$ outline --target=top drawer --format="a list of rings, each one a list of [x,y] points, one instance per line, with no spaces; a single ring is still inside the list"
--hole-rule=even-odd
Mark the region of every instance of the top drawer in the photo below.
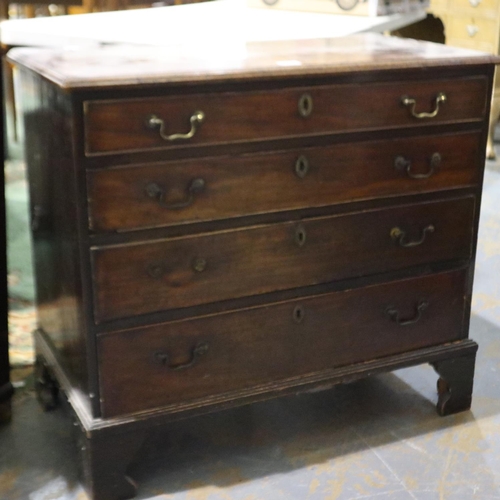
[[[488,17],[495,20],[497,16],[498,6],[498,0],[450,0],[450,10],[455,16],[457,13],[466,14],[471,16],[484,17]]]
[[[486,110],[487,78],[480,76],[459,79],[352,85],[337,85],[252,92],[213,93],[102,101],[88,101],[84,102],[85,128],[85,152],[88,156],[107,153],[145,150],[159,148],[173,148],[276,139],[298,136],[316,135],[362,130],[454,122],[481,119]],[[405,105],[401,102],[405,96],[415,100]],[[445,100],[437,101],[439,94],[445,95]]]

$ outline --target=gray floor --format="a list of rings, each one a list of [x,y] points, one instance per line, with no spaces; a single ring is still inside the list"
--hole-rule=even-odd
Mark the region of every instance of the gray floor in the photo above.
[[[434,409],[436,376],[429,366],[421,366],[371,378],[325,392],[282,399],[177,423],[150,438],[138,455],[129,473],[139,482],[139,499],[204,500],[340,500],[373,498],[379,500],[445,500],[500,499],[500,255],[500,164],[489,163],[485,181],[471,329],[471,337],[480,344],[472,411],[445,418],[438,417]],[[63,500],[87,498],[77,482],[77,458],[71,439],[72,427],[63,410],[43,414],[34,400],[32,391],[21,391],[14,399],[14,417],[12,423],[0,430],[0,499]]]

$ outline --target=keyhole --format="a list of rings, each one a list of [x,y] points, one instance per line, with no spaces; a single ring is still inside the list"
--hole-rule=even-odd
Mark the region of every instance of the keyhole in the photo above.
[[[313,110],[313,100],[310,94],[304,94],[300,97],[299,101],[298,106],[299,113],[301,117],[306,118],[310,116]]]
[[[302,306],[296,306],[293,311],[293,312],[292,316],[294,321],[298,324],[302,323],[302,322],[304,319],[304,310]]]
[[[162,266],[158,264],[152,264],[148,267],[147,271],[149,275],[150,276],[155,279],[161,278],[164,273],[164,270]]]
[[[302,155],[296,160],[295,169],[296,175],[300,178],[304,178],[308,172],[309,168],[309,163],[308,159],[304,156]]]
[[[306,241],[306,233],[305,228],[301,225],[299,225],[296,230],[295,235],[295,241],[299,247],[304,245]]]

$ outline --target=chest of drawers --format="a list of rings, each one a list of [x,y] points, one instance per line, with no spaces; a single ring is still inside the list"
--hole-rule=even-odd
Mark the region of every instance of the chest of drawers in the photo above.
[[[79,420],[86,485],[93,499],[111,500],[133,496],[135,490],[124,471],[150,428],[172,420],[282,395],[326,387],[405,366],[431,362],[439,374],[438,412],[443,415],[470,408],[476,346],[467,334],[489,108],[495,59],[488,55],[419,42],[368,35],[344,39],[250,45],[240,52],[201,58],[189,52],[131,48],[65,53],[19,49],[9,55],[20,71],[31,202],[39,323],[36,335],[39,400],[50,407],[60,386]]]
[[[500,5],[498,0],[431,0],[429,11],[443,22],[446,41],[448,45],[483,51],[495,54],[500,54]],[[495,80],[490,117],[490,133],[487,145],[487,157],[495,160],[494,139],[494,132],[500,116],[500,79],[495,76]]]

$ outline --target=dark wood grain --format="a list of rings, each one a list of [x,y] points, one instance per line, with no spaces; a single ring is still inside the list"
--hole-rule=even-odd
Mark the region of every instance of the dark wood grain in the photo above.
[[[64,375],[59,364],[55,362],[54,366],[57,378],[62,382],[61,386],[66,395],[70,393],[70,406],[88,435],[117,435],[130,431],[140,431],[183,419],[279,397],[330,388],[338,384],[349,383],[359,379],[399,369],[428,363],[432,364],[442,360],[472,355],[477,352],[478,344],[467,337],[467,331],[464,331],[460,340],[400,353],[394,355],[314,373],[296,378],[282,380],[256,387],[229,392],[207,399],[190,401],[158,407],[131,415],[95,419],[84,404],[80,394],[74,390]],[[53,350],[47,345],[43,348],[54,361]],[[35,337],[40,346],[43,341],[39,339],[40,331],[35,331]],[[63,397],[62,404],[66,404]]]
[[[87,90],[104,89],[116,94],[123,89],[130,91],[158,86],[169,88],[178,84],[200,84],[245,82],[251,86],[263,79],[270,81],[281,81],[288,78],[304,80],[309,77],[316,80],[333,75],[345,76],[352,82],[378,73],[395,71],[407,75],[423,69],[427,71],[426,79],[437,75],[444,69],[459,69],[458,75],[470,75],[477,67],[498,64],[500,58],[491,54],[474,52],[457,47],[442,46],[436,51],[436,45],[413,40],[388,37],[373,33],[364,33],[353,36],[302,40],[280,40],[246,43],[229,52],[200,51],[197,44],[176,45],[176,50],[167,50],[163,47],[120,45],[115,44],[85,48],[78,51],[51,50],[32,48],[19,48],[9,52],[9,57],[12,61],[29,68],[66,90]],[[192,27],[186,26],[186,32]]]
[[[285,69],[276,63],[291,55],[289,44],[271,44],[247,51],[245,60],[224,61],[214,70],[198,54],[157,52],[144,47],[133,54],[116,47],[95,52],[20,52],[13,58],[26,64],[21,70],[31,194],[40,325],[36,345],[78,417],[82,432],[88,489],[93,499],[118,500],[136,492],[125,476],[127,465],[147,429],[169,421],[304,390],[316,390],[377,373],[426,362],[437,363],[446,387],[440,382],[441,402],[449,389],[462,395],[443,404],[444,411],[465,409],[470,403],[471,361],[478,345],[467,338],[487,123],[495,58],[450,48],[364,35],[353,41],[324,41],[293,48],[300,66]],[[167,121],[166,133],[187,132],[190,114],[201,108],[207,117],[192,139],[169,145],[144,123],[151,112]],[[415,119],[400,101],[405,93],[417,99],[417,112],[432,110],[437,92],[448,93],[435,119]],[[430,155],[440,152],[441,162],[428,179],[411,179],[394,165],[398,155],[411,162],[411,173],[427,174]],[[205,182],[188,207],[173,209],[160,205],[185,201],[189,184],[197,178]],[[308,118],[299,117],[297,102],[305,92],[313,97],[313,110]],[[302,177],[293,171],[299,155],[308,156],[309,169]],[[152,183],[165,193],[147,195]],[[467,360],[456,369],[449,360]]]
[[[77,205],[78,198],[72,163],[71,125],[66,116],[70,102],[58,89],[30,74],[26,74],[23,79],[26,94],[30,96],[30,103],[24,108],[25,138],[25,149],[30,197],[29,207],[32,233],[38,327],[44,331],[57,351],[59,360],[74,384],[85,394],[90,394],[89,373],[86,359],[88,339],[84,332],[83,300],[81,287]]]
[[[288,210],[326,206],[345,202],[474,186],[478,183],[479,133],[422,136],[414,138],[343,144],[328,147],[295,149],[283,152],[202,159],[112,168],[88,172],[89,226],[94,231],[119,231],[178,224],[201,222]],[[400,156],[411,162],[410,175],[425,175],[431,172],[431,156],[436,153],[441,156],[441,161],[429,178],[412,179],[404,169],[395,168],[395,159]],[[190,197],[189,188],[195,179],[204,179],[204,189],[193,194],[191,205],[182,208],[170,208],[170,206],[188,201]],[[160,197],[148,197],[147,189],[154,183],[165,193]],[[298,158],[305,158],[308,166],[304,168],[302,163],[297,164]]]
[[[370,211],[348,215],[312,219],[299,222],[285,223],[151,242],[93,249],[92,254],[95,285],[95,319],[100,321],[178,307],[183,307],[332,281],[339,279],[383,272],[418,264],[469,257],[472,243],[472,222],[474,214],[474,198],[470,198]],[[423,228],[433,224],[435,231],[426,235],[422,244],[411,248],[403,248],[391,236],[391,232],[396,226],[407,232],[407,239],[414,241],[421,239]],[[304,230],[304,244],[297,243],[297,234]],[[202,270],[195,269],[199,258],[206,262]]]
[[[432,123],[451,123],[469,120],[482,120],[487,104],[485,98],[488,79],[480,77],[449,80],[432,80],[418,83],[408,82],[385,83],[365,85],[338,85],[284,89],[264,92],[224,93],[167,96],[159,98],[85,102],[85,150],[88,155],[119,151],[129,151],[152,148],[169,148],[270,139],[295,136],[346,132],[356,130],[414,126]],[[154,114],[166,122],[165,134],[186,133],[190,128],[190,117],[198,110],[205,112],[205,119],[192,139],[186,140],[166,141],[161,138],[158,131],[149,129],[146,124],[149,116]],[[417,112],[434,110],[434,100],[439,92],[446,92],[447,99],[436,117],[420,120],[413,117],[410,112],[401,102],[401,97],[407,95],[418,100]],[[305,93],[312,97],[312,114],[306,118],[299,116],[298,101]]]
[[[234,312],[110,334],[99,339],[99,356],[102,381],[103,415],[109,417],[172,403],[190,400],[328,369],[459,339],[462,335],[461,324],[463,318],[465,273],[461,271],[295,300]],[[388,307],[398,309],[402,320],[417,319],[416,304],[424,300],[429,304],[413,325],[400,326],[386,313]],[[175,370],[170,368],[193,360],[193,348],[205,343],[209,349],[197,358],[191,367]],[[161,353],[168,356],[168,362],[162,365]]]
[[[83,481],[85,489],[92,500],[123,500],[135,496],[137,489],[136,483],[126,474],[127,469],[145,439],[145,433],[137,431],[110,436],[106,435],[95,435],[79,432],[77,440],[83,463]]]

